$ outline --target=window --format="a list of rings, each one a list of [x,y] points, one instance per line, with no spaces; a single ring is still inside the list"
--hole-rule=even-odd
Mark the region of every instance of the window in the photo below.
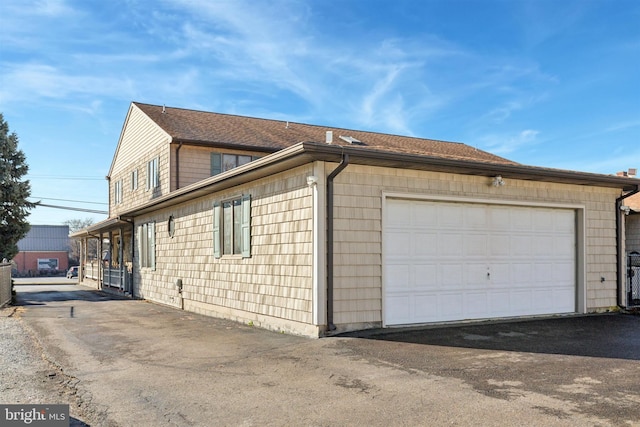
[[[244,195],[240,197],[215,203],[214,205],[213,224],[214,231],[213,236],[214,256],[218,258],[229,255],[241,255],[244,259],[251,256],[250,246],[251,242],[250,230],[251,210],[250,201],[251,203],[250,195]]]
[[[147,190],[154,189],[159,187],[159,158],[157,157],[147,163],[147,175],[146,186]]]
[[[212,176],[229,170],[248,163],[259,158],[259,157],[248,155],[227,154],[221,153],[211,153],[211,174]]]
[[[137,228],[138,253],[139,259],[139,266],[149,268],[155,270],[155,222],[148,222],[150,223],[141,224]]]
[[[131,190],[133,191],[137,190],[138,186],[138,170],[136,169],[131,172]]]
[[[122,184],[123,184],[122,180],[119,180],[115,182],[114,189],[114,200],[115,204],[119,204],[122,203],[123,199],[123,191]]]

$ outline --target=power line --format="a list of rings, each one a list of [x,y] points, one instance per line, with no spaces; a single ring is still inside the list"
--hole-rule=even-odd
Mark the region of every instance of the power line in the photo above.
[[[87,204],[91,204],[108,205],[108,203],[104,202],[92,202],[86,201],[72,200],[66,199],[50,198],[42,197],[30,196],[32,199],[51,200],[81,203]]]
[[[38,203],[37,206],[53,208],[68,210],[84,212],[100,214],[108,214],[108,211],[95,210],[91,209],[79,208],[63,206],[44,204]]]
[[[104,177],[88,176],[64,176],[42,175],[27,175],[27,179],[38,179],[61,180],[71,180],[84,181],[89,180],[102,181],[106,179]]]

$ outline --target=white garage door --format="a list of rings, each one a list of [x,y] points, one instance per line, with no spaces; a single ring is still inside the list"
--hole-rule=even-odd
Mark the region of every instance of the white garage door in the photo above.
[[[388,325],[576,312],[576,242],[574,210],[564,209],[446,202],[387,199],[383,234],[384,280],[384,320]]]

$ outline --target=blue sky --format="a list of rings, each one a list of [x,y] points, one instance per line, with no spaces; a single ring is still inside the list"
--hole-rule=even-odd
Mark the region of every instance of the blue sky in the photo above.
[[[530,1],[510,0],[263,0],[245,1],[181,0],[5,0],[0,3],[0,109],[11,130],[17,133],[29,164],[32,195],[42,203],[106,211],[107,186],[105,181],[130,101],[162,105],[463,142],[525,164],[607,174],[640,166],[640,2],[633,0]],[[68,219],[102,220],[107,216],[38,206],[28,219],[34,224],[59,224]]]

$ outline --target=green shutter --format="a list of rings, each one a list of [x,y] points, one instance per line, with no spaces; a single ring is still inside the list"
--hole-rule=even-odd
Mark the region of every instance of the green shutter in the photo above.
[[[220,233],[221,213],[221,205],[219,202],[215,202],[213,210],[213,240],[214,258],[221,258],[221,237]]]
[[[222,171],[222,155],[219,153],[211,153],[211,176],[213,176],[221,173]]]
[[[138,249],[137,251],[137,255],[138,267],[142,269],[142,238],[141,238],[143,230],[143,225],[138,225],[137,228],[137,232],[135,237],[136,239],[136,244]]]
[[[251,195],[242,195],[242,205],[241,236],[242,236],[241,249],[242,257],[247,258],[251,256],[251,235],[250,231],[251,219]]]
[[[150,265],[151,269],[155,271],[156,267],[156,241],[155,226],[155,222],[151,222],[153,223],[149,223],[150,237],[150,249],[149,247],[150,253]]]

